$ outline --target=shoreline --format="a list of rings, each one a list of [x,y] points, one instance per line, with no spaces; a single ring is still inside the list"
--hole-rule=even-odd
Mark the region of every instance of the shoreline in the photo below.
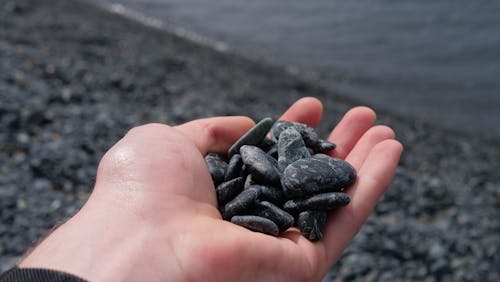
[[[154,29],[79,1],[49,0],[17,0],[12,8],[0,7],[0,126],[8,130],[0,131],[0,204],[2,223],[0,227],[0,271],[4,270],[23,254],[30,245],[49,231],[55,223],[75,213],[84,203],[91,192],[99,159],[130,127],[149,122],[178,124],[192,119],[217,115],[247,115],[257,120],[266,116],[276,117],[300,96],[314,96],[323,101],[325,110],[319,132],[325,135],[348,109],[361,103],[317,85],[298,75],[287,73],[283,66],[275,66],[207,48],[162,30]],[[489,253],[500,245],[498,233],[500,222],[491,221],[499,217],[500,155],[498,144],[447,131],[423,122],[409,120],[379,111],[379,123],[393,127],[399,140],[405,145],[405,152],[392,185],[366,224],[328,276],[343,280],[364,281],[368,279],[386,281],[494,281],[500,279],[499,258],[492,258]]]
[[[431,113],[429,117],[418,116],[415,112],[411,113],[403,113],[404,111],[391,110],[391,108],[374,104],[370,102],[366,97],[360,97],[356,95],[350,95],[348,90],[341,90],[337,87],[328,84],[328,80],[321,72],[310,70],[291,64],[285,64],[270,60],[264,56],[253,53],[243,52],[229,45],[225,42],[215,40],[173,23],[144,13],[138,10],[132,9],[125,5],[116,3],[110,4],[94,0],[84,1],[80,0],[84,5],[89,4],[109,12],[144,25],[147,27],[157,29],[164,32],[175,35],[183,39],[200,45],[229,56],[235,56],[271,68],[277,68],[296,78],[314,86],[323,88],[325,92],[331,92],[336,93],[336,96],[349,104],[368,105],[374,108],[377,112],[392,116],[406,122],[412,122],[417,118],[419,123],[424,123],[431,127],[465,137],[478,138],[485,142],[491,143],[500,146],[500,135],[485,131],[484,126],[480,126],[477,129],[472,122],[464,124],[457,120],[456,113],[449,113],[448,117],[438,123],[434,122],[432,117],[436,117],[436,113]],[[402,106],[408,110],[408,106],[395,104],[395,106]],[[478,119],[483,120],[479,114]]]

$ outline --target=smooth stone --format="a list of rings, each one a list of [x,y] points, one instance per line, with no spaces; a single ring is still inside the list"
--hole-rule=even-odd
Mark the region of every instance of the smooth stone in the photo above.
[[[227,220],[231,218],[235,215],[243,212],[251,208],[255,203],[257,199],[260,195],[260,189],[245,189],[233,199],[221,208],[220,211],[223,218]]]
[[[258,144],[257,143],[257,147],[261,148],[262,150],[266,152],[270,149],[276,145],[276,141],[273,140],[266,137]]]
[[[345,193],[339,192],[332,192],[328,193],[324,193],[315,195],[306,199],[293,199],[286,202],[283,207],[285,210],[293,214],[296,214],[302,211],[307,210],[322,210],[326,211],[345,206],[349,204],[350,200],[349,196]]]
[[[259,232],[274,236],[279,236],[279,228],[274,222],[269,219],[263,217],[252,215],[242,215],[240,216],[234,216],[231,218],[231,222],[237,225],[244,227],[253,231]]]
[[[240,152],[244,163],[249,173],[252,174],[252,179],[256,182],[260,184],[280,184],[280,174],[277,168],[277,161],[263,151],[259,148],[255,146],[245,145],[240,148]]]
[[[301,134],[305,144],[309,147],[313,147],[318,143],[319,139],[319,137],[314,128],[313,128],[306,125],[305,126],[300,132],[300,134]]]
[[[271,135],[273,140],[278,140],[281,133],[285,130],[289,128],[295,128],[301,135],[307,147],[311,147],[318,142],[319,138],[314,128],[311,127],[306,124],[296,122],[282,121],[277,121],[271,129]]]
[[[243,164],[242,158],[240,154],[234,154],[231,158],[227,167],[224,179],[224,181],[227,181],[236,178],[240,176],[242,172],[242,168]]]
[[[227,153],[228,157],[230,157],[239,151],[243,145],[256,145],[260,143],[264,139],[271,128],[273,124],[273,120],[270,118],[265,118],[259,122],[252,128],[235,142],[230,148]]]
[[[350,164],[340,159],[334,158],[322,154],[318,154],[310,158],[298,160],[288,166],[284,171],[282,177],[282,186],[286,195],[292,198],[304,198],[310,195],[331,192],[337,192],[350,185],[356,180],[356,171]]]
[[[216,191],[218,203],[218,205],[223,205],[230,201],[231,200],[243,190],[244,186],[244,181],[243,177],[238,177],[231,180],[222,183],[216,187]]]
[[[301,135],[296,129],[292,127],[282,131],[279,137],[278,146],[278,167],[281,172],[290,164],[300,159],[305,158],[309,158],[311,155],[306,147]]]
[[[278,159],[278,146],[276,143],[274,146],[269,149],[266,153],[272,157],[272,158],[277,159]]]
[[[260,193],[259,200],[268,201],[273,203],[279,205],[283,204],[285,202],[286,198],[283,192],[280,188],[267,186],[259,185],[252,185],[248,188],[260,189]]]
[[[211,175],[213,181],[216,186],[223,182],[228,164],[223,156],[215,153],[210,153],[205,156],[205,161],[207,165],[209,171]]]
[[[289,228],[294,224],[294,217],[285,211],[274,204],[266,201],[257,202],[254,209],[252,211],[253,214],[270,219],[277,225],[279,229],[279,233],[285,231]]]
[[[297,222],[297,226],[304,236],[310,240],[313,241],[321,240],[323,237],[323,232],[326,225],[327,219],[327,211],[303,211],[298,215]]]
[[[329,141],[321,139],[319,139],[317,143],[313,145],[313,148],[314,154],[322,153],[326,153],[336,148],[336,144],[333,143]]]

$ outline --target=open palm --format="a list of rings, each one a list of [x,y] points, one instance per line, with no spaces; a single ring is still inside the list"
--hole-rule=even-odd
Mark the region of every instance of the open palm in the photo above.
[[[226,152],[230,145],[254,124],[250,119],[242,117],[226,117],[198,120],[174,127],[155,124],[143,126],[133,129],[108,152],[100,163],[95,189],[86,205],[67,225],[66,229],[92,223],[89,231],[80,235],[87,241],[95,242],[95,247],[107,250],[108,261],[116,260],[118,269],[126,271],[122,278],[128,280],[193,281],[316,281],[323,277],[357,232],[391,181],[402,150],[401,144],[394,140],[394,132],[386,126],[374,126],[375,114],[369,108],[359,107],[349,111],[330,134],[328,139],[338,145],[331,155],[344,159],[353,165],[359,173],[354,185],[346,191],[351,196],[351,204],[332,213],[329,217],[323,240],[316,242],[309,241],[296,230],[291,229],[276,237],[254,232],[222,220],[217,208],[214,187],[203,157],[208,152]],[[321,119],[322,105],[317,99],[305,98],[296,102],[280,119],[301,122],[316,127]],[[106,270],[95,269],[89,273],[84,267],[50,266],[54,268],[69,271],[92,280],[105,280],[110,277]],[[22,263],[26,266],[48,266],[36,262],[37,254],[37,250]],[[50,243],[50,236],[39,248]],[[119,256],[125,252],[129,257],[125,259]],[[119,240],[125,232],[127,240]]]

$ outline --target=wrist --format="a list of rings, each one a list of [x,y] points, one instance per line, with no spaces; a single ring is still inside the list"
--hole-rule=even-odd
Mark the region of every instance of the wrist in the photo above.
[[[126,210],[115,211],[110,209],[120,209],[116,207],[100,207],[94,206],[90,209],[87,205],[99,205],[89,202],[73,217],[56,229],[31,252],[18,266],[22,268],[41,268],[52,269],[67,272],[91,281],[102,281],[143,280],[150,281],[159,280],[160,277],[145,277],[145,275],[155,275],[159,274],[147,270],[155,264],[149,251],[156,250],[151,236],[155,236],[153,228],[149,226],[147,222],[135,220],[136,217],[128,216]],[[174,275],[179,272],[175,269],[165,269],[165,273]],[[168,252],[164,255],[168,258]],[[141,276],[136,276],[139,272]]]

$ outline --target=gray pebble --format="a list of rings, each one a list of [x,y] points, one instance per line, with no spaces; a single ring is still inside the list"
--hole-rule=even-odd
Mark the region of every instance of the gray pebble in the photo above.
[[[282,121],[277,121],[271,129],[271,133],[273,140],[278,140],[281,133],[285,130],[289,128],[295,128],[301,135],[307,147],[311,147],[318,142],[319,138],[314,128],[311,127],[306,124],[296,122]]]
[[[318,154],[310,158],[298,160],[288,166],[284,171],[282,177],[282,186],[287,196],[303,198],[314,194],[339,191],[353,183],[356,177],[356,171],[350,164],[340,159],[330,157],[326,155]]]
[[[253,214],[270,219],[278,226],[280,233],[285,231],[289,228],[294,224],[294,217],[288,213],[272,203],[267,201],[263,201],[257,203],[252,211]]]
[[[259,199],[262,200],[271,202],[275,204],[280,205],[284,203],[286,199],[286,198],[283,192],[280,188],[268,186],[258,185],[253,185],[248,188],[260,189],[260,194]]]
[[[307,210],[331,210],[336,208],[345,206],[345,205],[349,204],[350,200],[349,196],[345,193],[339,192],[332,192],[328,193],[318,194],[306,199],[294,199],[287,201],[284,205],[284,209],[292,214],[296,214],[302,211]]]
[[[243,162],[240,154],[234,154],[231,158],[227,167],[225,175],[224,181],[227,181],[236,178],[240,176],[242,171]]]
[[[274,236],[279,236],[279,229],[277,225],[272,221],[266,218],[258,216],[252,215],[243,215],[241,216],[234,216],[231,218],[231,222],[251,230],[267,234]]]
[[[238,177],[231,180],[222,183],[216,187],[216,191],[218,203],[218,205],[223,205],[230,201],[231,200],[243,190],[244,184],[244,180],[242,177]]]
[[[240,148],[240,152],[244,163],[249,173],[252,174],[252,178],[257,182],[263,184],[280,184],[280,174],[277,168],[277,161],[263,151],[259,147],[249,145],[245,145]]]
[[[270,118],[265,118],[259,122],[232,145],[228,151],[228,157],[230,157],[234,154],[238,152],[243,145],[256,145],[260,143],[264,139],[271,128],[273,124],[273,120]]]
[[[322,153],[326,153],[336,148],[336,144],[333,143],[329,141],[321,139],[319,139],[317,143],[313,145],[313,147],[312,148],[315,154]]]
[[[210,153],[205,156],[205,161],[207,165],[209,171],[212,177],[213,182],[216,186],[223,182],[228,164],[223,156],[215,153]]]
[[[261,148],[262,150],[266,152],[270,149],[276,145],[276,141],[273,140],[266,137],[258,144],[257,143],[257,147]]]
[[[237,214],[245,211],[252,207],[257,199],[260,195],[260,189],[245,189],[232,200],[222,207],[220,211],[224,219],[229,219]]]
[[[296,129],[292,127],[282,131],[279,137],[278,146],[278,167],[281,172],[290,164],[300,159],[304,158],[308,158],[311,156],[308,150],[305,145],[301,135]]]
[[[313,241],[321,240],[323,236],[324,229],[326,225],[327,219],[327,212],[323,211],[304,211],[299,214],[297,221],[297,226],[304,236],[310,240]]]

